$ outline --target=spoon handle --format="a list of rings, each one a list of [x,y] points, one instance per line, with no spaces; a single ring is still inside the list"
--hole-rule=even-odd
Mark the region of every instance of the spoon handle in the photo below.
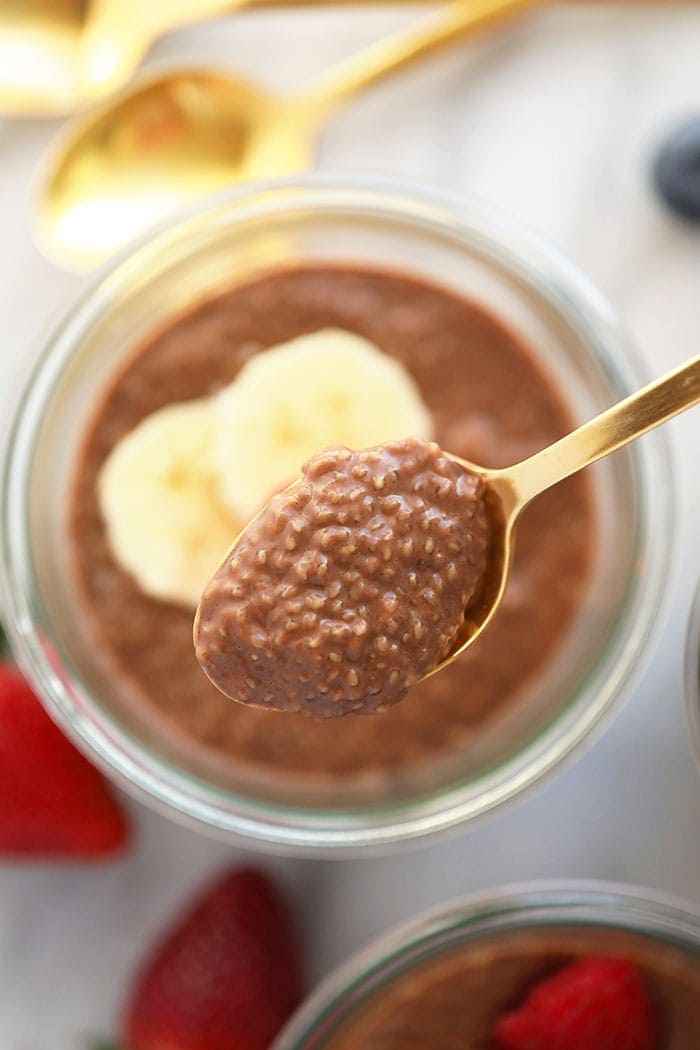
[[[639,437],[683,411],[700,402],[700,355],[676,370],[652,383],[605,411],[555,443],[504,472],[510,478],[520,508],[541,492],[592,463]]]
[[[87,7],[86,21],[80,39],[80,60],[81,90],[87,99],[107,94],[121,85],[134,71],[152,44],[165,33],[190,23],[200,22],[245,5],[246,0],[149,0],[145,4],[135,0],[99,0],[85,5],[74,5]]]
[[[412,62],[468,34],[497,23],[522,10],[539,4],[543,0],[454,0],[410,27],[373,44],[322,74],[295,101],[320,115],[328,109],[390,73],[397,71]]]

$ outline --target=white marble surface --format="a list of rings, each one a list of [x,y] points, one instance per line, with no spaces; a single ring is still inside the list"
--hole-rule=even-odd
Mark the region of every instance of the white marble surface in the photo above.
[[[659,373],[697,352],[700,326],[700,230],[681,226],[658,205],[648,188],[648,160],[665,129],[686,112],[700,111],[700,6],[660,3],[656,9],[580,5],[542,12],[484,44],[466,47],[366,96],[336,118],[320,145],[319,166],[403,173],[481,195],[513,212],[553,239],[597,280],[627,320],[652,370]],[[689,605],[700,565],[700,487],[698,483],[699,410],[670,426],[681,492],[679,536],[681,559],[670,616],[645,678],[613,725],[577,762],[524,801],[468,834],[412,854],[363,861],[333,862],[272,860],[305,914],[312,974],[316,979],[367,939],[417,910],[459,893],[508,881],[548,876],[605,877],[645,884],[700,901],[700,780],[692,762],[683,707],[682,648]],[[149,937],[187,892],[210,870],[239,854],[134,806],[140,834],[137,849],[124,863],[104,869],[0,867],[0,1050],[74,1050],[113,1026],[125,978]],[[156,49],[154,62],[210,57],[279,86],[295,85],[319,68],[415,15],[415,8],[251,14],[171,38]],[[11,378],[82,281],[59,272],[37,254],[28,235],[29,187],[33,166],[57,124],[0,123],[0,290],[2,407],[12,395]]]

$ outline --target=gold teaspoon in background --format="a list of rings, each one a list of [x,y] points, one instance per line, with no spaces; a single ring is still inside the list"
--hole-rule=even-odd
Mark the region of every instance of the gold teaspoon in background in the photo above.
[[[15,117],[44,117],[62,115],[119,89],[130,77],[153,42],[169,30],[227,12],[246,4],[249,0],[0,0],[0,115]],[[276,0],[282,5],[294,0]]]
[[[454,0],[412,26],[373,45],[326,72],[302,93],[287,97],[266,92],[251,83],[223,71],[187,69],[153,78],[73,122],[59,137],[47,157],[36,203],[35,224],[38,245],[54,261],[73,270],[88,270],[183,203],[241,181],[292,174],[311,166],[316,131],[331,108],[356,92],[417,59],[472,32],[489,26],[535,4],[538,0]]]
[[[17,117],[42,117],[66,114],[88,101],[93,101],[121,87],[130,77],[153,42],[169,30],[232,10],[243,5],[247,0],[0,0],[0,114]]]

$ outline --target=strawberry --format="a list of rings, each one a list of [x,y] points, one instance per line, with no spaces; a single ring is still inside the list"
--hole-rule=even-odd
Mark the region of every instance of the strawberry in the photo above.
[[[265,1050],[300,999],[302,991],[301,962],[294,926],[284,902],[267,876],[253,869],[232,869],[221,876],[196,900],[184,916],[178,920],[147,959],[136,981],[125,1015],[122,1041],[129,1050]]]
[[[128,839],[129,827],[125,816],[101,775],[65,737],[46,713],[27,683],[14,667],[0,662],[0,855],[28,858],[97,858],[111,854],[123,847]]]
[[[519,1008],[503,1016],[497,1023],[494,1034],[497,1050],[661,1050],[661,1025],[640,969],[633,963],[620,958],[590,957],[573,963],[538,984]]]

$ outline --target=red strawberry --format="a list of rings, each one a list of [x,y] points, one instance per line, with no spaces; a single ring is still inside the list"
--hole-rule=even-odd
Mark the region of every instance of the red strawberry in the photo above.
[[[215,881],[171,929],[149,957],[138,976],[125,1017],[123,1040],[129,1050],[265,1050],[302,996],[301,959],[294,926],[284,902],[266,875],[251,869],[233,869]]]
[[[575,962],[539,983],[520,1008],[499,1019],[494,1033],[497,1050],[661,1050],[661,1024],[639,968],[631,962],[617,958],[595,957]]]
[[[46,713],[26,682],[14,667],[0,663],[0,854],[22,857],[95,858],[113,853],[126,845],[129,829],[125,816],[101,775],[64,736]]]

